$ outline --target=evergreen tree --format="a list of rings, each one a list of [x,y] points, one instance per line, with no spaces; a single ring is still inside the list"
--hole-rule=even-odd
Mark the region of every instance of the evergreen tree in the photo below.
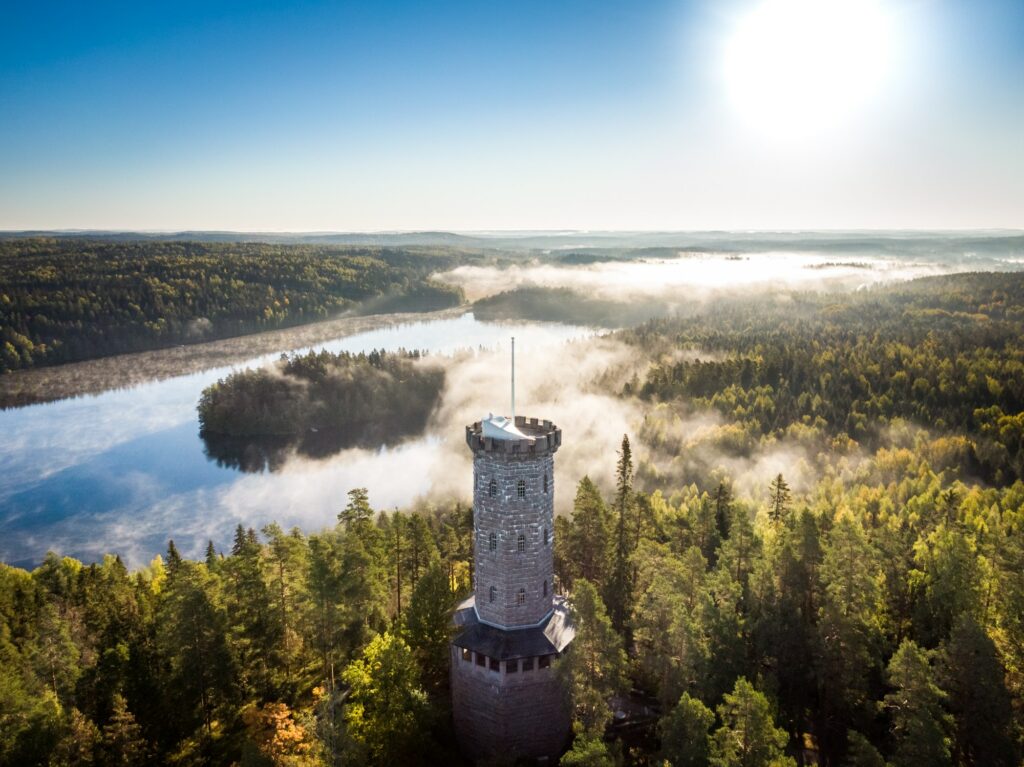
[[[623,690],[626,684],[627,660],[621,639],[614,630],[597,590],[588,580],[580,579],[575,583],[570,602],[571,615],[576,632],[571,651],[560,660],[557,671],[569,693],[577,737],[600,738],[611,717],[610,699],[614,694]]]
[[[573,741],[572,748],[561,757],[559,764],[563,767],[614,767],[621,762],[616,759],[603,739],[599,736],[578,735]]]
[[[879,752],[865,736],[851,729],[847,734],[847,748],[846,757],[843,763],[844,767],[886,767],[886,762]]]
[[[145,767],[149,762],[149,747],[142,735],[141,730],[122,695],[116,694],[113,701],[113,711],[110,721],[103,729],[102,743],[103,763],[112,767]]]
[[[946,695],[935,683],[927,652],[922,650],[912,640],[904,640],[890,661],[888,668],[888,678],[893,691],[885,696],[885,703],[892,715],[892,732],[896,747],[892,761],[893,767],[945,767],[953,764],[950,752],[950,740],[947,734],[950,725],[949,718],[943,708]]]
[[[584,476],[577,486],[571,520],[556,538],[556,545],[560,550],[566,583],[570,588],[575,578],[584,578],[602,589],[608,586],[612,560],[613,522],[609,511],[598,489],[589,476]],[[564,519],[556,518],[556,524]]]
[[[628,612],[632,599],[633,566],[631,560],[631,556],[634,546],[634,498],[632,490],[633,468],[630,442],[627,435],[623,435],[617,466],[615,509],[615,535],[611,575],[605,595],[605,600],[608,604],[612,625],[621,633],[625,631]]]
[[[953,750],[956,764],[980,767],[986,765],[1011,767],[1019,764],[1019,748],[1012,735],[1014,728],[1010,696],[1004,683],[1005,673],[993,642],[985,632],[970,616],[966,614],[952,632],[949,642],[940,654],[939,679],[955,722]]]
[[[92,720],[87,717],[77,708],[73,707],[68,714],[66,731],[55,746],[49,763],[55,767],[92,767],[96,762],[97,751],[101,738],[100,730]]]
[[[262,530],[268,540],[269,612],[275,617],[269,622],[273,632],[268,638],[268,645],[278,641],[272,655],[274,666],[271,670],[273,686],[281,692],[290,692],[296,680],[295,676],[303,664],[305,644],[302,634],[301,615],[300,611],[307,598],[306,578],[309,562],[307,543],[300,530],[296,527],[287,535],[279,525],[271,523]]]
[[[710,744],[709,731],[714,722],[714,713],[699,700],[684,692],[676,705],[659,722],[658,730],[661,743],[660,758],[673,767],[707,767],[710,756]]]
[[[454,605],[447,574],[440,562],[435,562],[418,582],[413,592],[411,604],[405,615],[403,635],[421,664],[424,682],[434,689],[443,686],[448,673],[452,612]]]
[[[836,755],[842,752],[848,728],[866,730],[873,716],[874,707],[870,686],[871,677],[881,666],[881,645],[883,634],[883,607],[877,569],[871,547],[861,526],[848,514],[838,519],[828,535],[820,572],[822,602],[818,615],[822,657],[819,682],[821,688],[819,716],[820,741],[827,754]]]
[[[368,522],[373,516],[373,510],[369,503],[367,488],[353,488],[348,493],[349,501],[345,508],[339,513],[338,518],[347,530],[358,523]]]
[[[272,666],[278,658],[277,649],[282,645],[282,627],[278,619],[279,612],[270,610],[271,596],[267,587],[262,551],[253,531],[246,531],[240,524],[237,528],[231,555],[225,563],[226,578],[225,582],[226,612],[231,624],[231,644],[238,662],[240,680],[248,696],[271,699],[275,693],[272,682]]]
[[[180,736],[189,734],[201,724],[208,735],[212,732],[215,713],[220,706],[234,698],[236,680],[234,663],[227,642],[227,621],[223,608],[217,604],[212,580],[203,567],[182,561],[175,570],[169,570],[167,581],[159,596],[156,629],[157,648],[167,669],[164,678],[165,718]]]
[[[772,481],[770,485],[771,502],[769,512],[769,517],[774,523],[778,523],[782,521],[788,511],[791,494],[790,489],[782,474],[780,472]]]
[[[724,481],[719,483],[714,493],[715,519],[720,541],[729,538],[729,533],[731,514],[732,494],[728,485]]]
[[[712,764],[716,767],[795,767],[796,762],[782,751],[788,742],[788,737],[784,729],[776,727],[770,704],[766,697],[742,677],[737,681],[732,693],[727,693],[718,709],[718,716],[723,724],[713,733]]]

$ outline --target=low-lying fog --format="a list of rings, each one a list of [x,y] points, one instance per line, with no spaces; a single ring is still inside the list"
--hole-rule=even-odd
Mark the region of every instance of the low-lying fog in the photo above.
[[[768,289],[780,287],[814,290],[845,290],[878,283],[960,271],[998,268],[1009,269],[1020,268],[1019,259],[1012,255],[1000,260],[988,256],[980,260],[968,254],[961,257],[930,260],[918,258],[906,259],[838,253],[814,253],[766,252],[756,254],[682,253],[675,257],[569,265],[539,261],[502,268],[490,266],[465,266],[437,275],[437,279],[461,286],[471,300],[526,286],[571,288],[607,299],[632,300],[654,298],[672,303],[699,300],[723,291]]]
[[[320,461],[292,454],[275,473],[247,474],[216,465],[204,455],[194,409],[201,389],[233,369],[223,367],[88,397],[0,412],[0,560],[29,566],[39,561],[48,549],[92,560],[111,550],[134,566],[146,562],[173,538],[186,555],[200,556],[208,538],[227,548],[236,523],[258,528],[272,520],[311,532],[333,524],[350,488],[364,486],[376,508],[405,507],[423,500],[470,500],[471,457],[464,443],[464,426],[491,411],[508,411],[508,336],[517,336],[517,412],[552,419],[564,430],[564,443],[556,458],[556,504],[561,513],[570,507],[576,483],[586,473],[610,491],[619,441],[627,433],[648,470],[675,477],[724,473],[732,476],[739,491],[760,500],[771,476],[781,470],[798,490],[815,460],[815,449],[795,439],[766,445],[740,458],[725,448],[730,426],[714,414],[661,409],[645,413],[640,402],[615,395],[634,374],[642,378],[647,362],[619,340],[582,327],[552,323],[486,323],[468,314],[343,337],[322,345],[333,351],[414,348],[435,353],[422,363],[446,366],[446,388],[424,436],[385,450],[350,449]],[[726,289],[759,290],[787,287],[850,289],[877,282],[961,270],[953,262],[808,254],[767,253],[738,256],[714,255],[572,266],[537,263],[505,269],[465,267],[441,276],[465,287],[470,299],[526,285],[575,287],[588,294],[633,301],[657,296],[681,304]],[[649,454],[637,436],[656,423],[666,438],[659,453]],[[999,268],[1021,268],[1007,258]],[[676,352],[701,357],[704,350]]]

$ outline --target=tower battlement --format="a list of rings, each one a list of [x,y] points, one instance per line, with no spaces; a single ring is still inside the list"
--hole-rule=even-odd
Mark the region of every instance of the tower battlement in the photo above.
[[[466,443],[473,452],[504,453],[537,456],[545,454],[552,454],[561,446],[562,436],[561,429],[548,420],[515,416],[514,426],[527,438],[523,439],[501,439],[483,436],[483,421],[478,421],[466,427]]]

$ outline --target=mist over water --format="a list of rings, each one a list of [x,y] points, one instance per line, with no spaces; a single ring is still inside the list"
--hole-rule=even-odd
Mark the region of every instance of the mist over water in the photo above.
[[[118,553],[131,564],[140,565],[164,549],[171,536],[186,555],[199,555],[209,539],[222,547],[229,544],[236,523],[258,528],[271,521],[312,531],[333,523],[351,487],[368,486],[373,503],[381,509],[404,505],[433,490],[435,477],[445,477],[446,491],[468,494],[468,474],[462,486],[448,480],[442,463],[450,454],[446,444],[461,442],[464,423],[440,425],[421,438],[387,449],[345,451],[322,461],[290,457],[280,472],[250,475],[217,465],[205,456],[195,409],[201,390],[236,369],[269,363],[276,353],[242,363],[101,394],[0,412],[0,507],[0,560],[31,567],[50,550],[92,561],[107,552]],[[513,334],[524,351],[558,347],[564,341],[592,334],[587,328],[537,323],[482,323],[469,314],[455,318],[397,326],[340,338],[318,346],[333,351],[420,349],[442,356],[460,351],[460,359],[485,358],[506,348]],[[494,408],[507,401],[507,386],[502,386]]]
[[[376,509],[404,508],[421,500],[470,500],[471,460],[464,443],[464,426],[491,412],[508,411],[508,338],[517,338],[517,413],[554,420],[564,431],[564,443],[556,459],[556,511],[569,510],[577,481],[587,474],[610,492],[617,448],[624,433],[632,436],[637,459],[656,475],[676,479],[720,473],[734,477],[736,490],[757,499],[775,472],[783,471],[796,490],[811,473],[816,450],[796,439],[780,441],[740,457],[726,450],[730,426],[713,413],[651,410],[634,399],[615,396],[625,382],[644,375],[648,361],[622,342],[575,324],[482,322],[468,315],[394,326],[330,340],[315,347],[336,351],[420,349],[433,355],[421,364],[444,364],[446,387],[424,435],[389,448],[345,450],[322,460],[287,454],[279,471],[250,475],[218,464],[205,454],[194,409],[202,389],[236,369],[269,363],[279,354],[90,396],[0,412],[0,560],[29,567],[39,562],[48,550],[93,561],[108,552],[120,554],[130,566],[147,562],[173,539],[186,556],[200,556],[208,540],[225,549],[237,524],[258,529],[270,521],[312,532],[333,524],[350,488],[366,486]],[[461,284],[471,299],[523,286],[572,287],[587,295],[626,301],[662,301],[680,311],[723,292],[787,289],[850,290],[883,282],[964,270],[962,259],[895,258],[829,253],[699,254],[576,266],[534,263],[506,268],[462,267],[439,277]],[[652,453],[638,436],[654,423],[658,420],[664,442]],[[986,257],[986,268],[1021,269],[1009,255],[1004,261]],[[675,350],[671,354],[709,359],[706,350]]]

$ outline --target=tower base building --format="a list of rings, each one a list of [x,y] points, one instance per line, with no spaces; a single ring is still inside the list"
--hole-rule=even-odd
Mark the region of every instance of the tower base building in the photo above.
[[[561,444],[561,431],[548,420],[491,417],[466,428],[466,439],[474,457],[474,595],[458,606],[454,618],[457,631],[450,648],[453,713],[456,734],[465,753],[473,759],[555,758],[564,751],[570,739],[571,721],[568,699],[555,672],[555,661],[571,644],[574,631],[564,599],[553,594],[554,494],[553,455]]]

